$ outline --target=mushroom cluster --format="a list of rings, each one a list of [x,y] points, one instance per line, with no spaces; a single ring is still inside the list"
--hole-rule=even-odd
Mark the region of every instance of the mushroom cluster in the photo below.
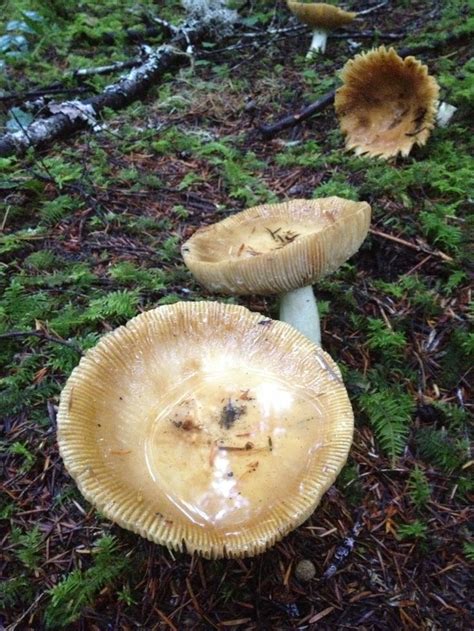
[[[261,552],[305,520],[312,512],[346,461],[353,434],[353,412],[338,368],[331,358],[288,324],[271,320],[242,307],[214,302],[189,302],[159,307],[138,316],[106,336],[81,359],[62,392],[58,416],[58,445],[65,464],[84,496],[111,520],[157,543],[212,558],[247,556]]]
[[[238,306],[213,302],[180,302],[143,313],[101,339],[73,371],[62,393],[58,415],[58,445],[65,464],[84,496],[111,520],[155,542],[211,558],[249,556],[263,551],[309,517],[347,460],[353,433],[353,413],[338,367],[321,346],[319,314],[312,286],[319,278],[334,271],[359,249],[369,230],[371,211],[369,204],[335,197],[309,200],[299,199],[253,207],[198,230],[182,245],[183,260],[199,282],[211,291],[235,295],[256,294],[280,296],[280,322]],[[343,85],[336,93],[335,106],[348,147],[359,154],[388,158],[399,154],[408,155],[413,146],[425,144],[435,120],[439,87],[427,68],[412,57],[402,59],[394,50],[381,47],[348,61],[342,72]],[[357,16],[330,5],[287,1],[290,10],[313,29],[312,51],[324,51],[328,31],[350,22]],[[295,574],[302,582],[315,576],[311,561],[301,561]]]

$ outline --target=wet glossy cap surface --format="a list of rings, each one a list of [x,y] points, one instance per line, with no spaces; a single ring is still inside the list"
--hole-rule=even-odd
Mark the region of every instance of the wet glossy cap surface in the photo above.
[[[348,12],[335,6],[325,3],[304,3],[288,1],[287,5],[291,12],[302,22],[313,28],[325,29],[330,30],[336,29],[352,22],[358,14],[352,12]]]
[[[368,232],[370,221],[370,206],[365,202],[356,202],[335,197],[310,200],[299,199],[277,204],[265,204],[248,209],[227,218],[220,222],[198,230],[181,248],[184,261],[198,281],[212,291],[235,294],[275,294],[310,285],[320,277],[335,270],[359,249]]]
[[[65,465],[86,498],[111,520],[153,541],[177,550],[183,548],[211,557],[251,555],[263,551],[309,516],[344,464],[352,440],[353,414],[339,371],[332,359],[289,325],[267,319],[240,306],[203,302],[167,305],[145,313],[104,337],[81,361],[63,389],[58,417],[58,442]]]
[[[428,74],[428,68],[413,57],[401,58],[392,47],[387,50],[384,46],[357,56],[346,63],[341,74],[343,86],[336,91],[335,108],[340,121],[341,130],[346,136],[346,148],[354,150],[358,155],[378,156],[382,158],[389,158],[400,153],[405,156],[409,154],[413,146],[425,144],[435,123],[439,87],[435,79]]]

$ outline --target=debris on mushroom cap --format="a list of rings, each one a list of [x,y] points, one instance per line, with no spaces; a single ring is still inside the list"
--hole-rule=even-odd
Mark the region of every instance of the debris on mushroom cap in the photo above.
[[[402,59],[393,48],[387,49],[383,46],[358,56],[346,63],[341,74],[343,86],[336,91],[335,108],[340,121],[341,130],[346,136],[346,147],[353,150],[358,154],[388,158],[400,154],[407,156],[415,144],[420,145],[425,144],[435,123],[439,87],[435,79],[428,74],[428,68],[412,56]]]
[[[335,270],[358,250],[368,232],[371,210],[367,202],[356,202],[335,197],[310,200],[298,199],[276,204],[265,204],[245,210],[210,226],[198,230],[182,247],[182,253],[185,263],[200,283],[210,290],[233,294],[275,294],[310,285],[318,278]]]
[[[311,27],[329,30],[335,29],[350,23],[355,19],[357,13],[345,11],[332,5],[325,3],[304,3],[288,1],[287,5],[291,12],[301,21]]]
[[[342,468],[352,442],[353,412],[338,369],[331,357],[287,324],[270,320],[239,306],[210,302],[186,303],[163,306],[142,314],[104,337],[82,360],[69,379],[61,395],[58,417],[58,445],[65,465],[86,498],[111,520],[157,543],[214,558],[248,556],[261,552],[305,520],[313,511]]]

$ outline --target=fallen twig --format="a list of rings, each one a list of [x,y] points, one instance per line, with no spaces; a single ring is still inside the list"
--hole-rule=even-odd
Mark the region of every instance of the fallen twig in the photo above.
[[[376,11],[382,8],[388,4],[389,0],[384,0],[384,1],[373,7],[360,11],[357,12],[357,17],[364,16]]]
[[[77,353],[82,355],[82,350],[77,346],[73,343],[67,341],[60,338],[54,337],[40,331],[13,331],[1,334],[0,335],[0,339],[16,338],[29,337],[35,337],[46,341],[55,343],[71,348],[77,352]]]
[[[362,520],[362,514],[360,514],[356,520],[348,536],[343,541],[341,545],[336,548],[332,562],[323,573],[322,580],[328,580],[337,572],[346,561],[355,546],[356,538],[360,533],[363,527]]]
[[[279,120],[275,123],[271,125],[263,125],[259,126],[258,130],[265,139],[270,139],[284,129],[294,126],[309,118],[318,112],[321,111],[334,102],[335,94],[335,90],[332,90],[321,97],[321,98],[307,106],[295,114],[291,114]]]
[[[5,94],[0,96],[0,103],[6,103],[10,106],[15,103],[22,103],[28,100],[44,96],[52,96],[60,94],[73,95],[82,94],[86,92],[90,92],[89,88],[83,86],[75,88],[70,88],[54,86],[50,87],[47,87],[20,93]]]
[[[128,61],[116,62],[110,65],[95,67],[78,69],[73,72],[73,77],[78,77],[80,78],[95,75],[103,75],[108,74],[126,69],[133,68],[138,66],[144,61],[141,59],[133,59]]]
[[[376,38],[381,40],[385,40],[394,41],[402,39],[406,37],[406,33],[402,33],[390,32],[386,33],[375,30],[367,30],[363,31],[344,31],[340,33],[329,33],[327,38],[334,39],[367,39]]]
[[[453,258],[443,252],[439,250],[432,250],[425,244],[420,245],[381,231],[373,229],[369,229],[369,232],[374,235],[381,237],[399,244],[414,250],[428,254],[431,256],[436,256],[447,262],[452,262]]]

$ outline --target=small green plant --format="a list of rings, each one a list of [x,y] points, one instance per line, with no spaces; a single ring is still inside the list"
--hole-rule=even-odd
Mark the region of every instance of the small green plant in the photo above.
[[[159,257],[164,261],[170,261],[179,256],[179,247],[180,239],[178,235],[172,235],[165,240],[161,245],[158,253]]]
[[[382,353],[384,357],[393,362],[401,360],[406,347],[407,341],[404,334],[389,328],[383,320],[372,318],[368,318],[368,330],[367,345],[370,349]]]
[[[433,244],[450,253],[457,254],[459,251],[462,235],[460,226],[454,222],[456,221],[456,209],[454,205],[446,205],[436,204],[430,210],[422,211],[420,215],[421,224],[426,235]]]
[[[0,520],[9,520],[14,514],[16,510],[16,506],[14,502],[7,501],[0,498]]]
[[[463,551],[465,556],[468,561],[474,562],[474,541],[466,541],[463,545]]]
[[[53,269],[58,263],[56,255],[50,250],[44,249],[46,250],[39,250],[29,255],[25,260],[25,264],[30,268],[42,271],[49,271]]]
[[[131,606],[137,603],[137,601],[134,597],[131,590],[129,585],[127,584],[120,590],[117,593],[118,600],[130,607]]]
[[[61,195],[52,200],[43,203],[40,209],[40,216],[46,224],[56,224],[70,212],[76,209],[82,205],[80,201],[68,195]]]
[[[8,451],[12,454],[22,456],[23,462],[20,468],[21,472],[25,472],[32,468],[34,464],[36,459],[34,454],[30,452],[26,446],[22,442],[17,441],[10,445]]]
[[[343,174],[337,174],[331,178],[331,179],[314,189],[312,197],[317,199],[318,198],[333,196],[337,196],[357,201],[359,198],[359,193],[357,189],[349,184]]]
[[[275,161],[277,165],[288,167],[298,166],[305,167],[314,167],[316,162],[318,162],[322,151],[321,147],[313,140],[306,141],[308,142],[288,146],[280,153],[275,156]]]
[[[431,497],[431,490],[424,472],[417,464],[414,469],[411,471],[408,482],[408,490],[410,498],[414,505],[419,510],[425,507]]]
[[[448,472],[458,469],[466,462],[468,455],[467,446],[467,441],[463,439],[456,439],[449,435],[446,429],[422,428],[416,433],[416,441],[421,457],[428,462]]]
[[[94,322],[111,318],[122,320],[128,320],[136,314],[136,309],[139,298],[137,291],[131,290],[119,290],[114,292],[111,292],[102,297],[93,299],[90,303],[88,308],[84,314],[84,320],[88,322]]]
[[[426,524],[417,519],[410,523],[400,525],[397,530],[397,535],[400,540],[411,539],[426,540],[428,528]]]
[[[37,526],[26,532],[15,526],[14,525],[11,532],[11,537],[12,541],[15,545],[15,554],[27,569],[34,570],[39,566],[41,557],[41,550],[43,543],[43,535]]]
[[[343,468],[337,479],[337,485],[344,495],[346,499],[351,506],[359,506],[363,498],[364,491],[360,480],[358,466],[354,463],[348,463]]]
[[[20,576],[16,576],[8,580],[4,580],[0,581],[0,609],[7,612],[11,607],[18,606],[18,603],[25,603],[32,600],[32,587],[30,579],[27,577],[22,575]]]
[[[49,591],[50,599],[45,614],[45,621],[48,628],[66,627],[79,618],[84,607],[91,604],[99,591],[117,579],[126,568],[127,560],[120,554],[115,537],[108,535],[104,535],[97,542],[94,551],[94,564],[84,571],[78,569],[74,570],[65,578]]]
[[[193,186],[193,185],[202,181],[202,177],[195,173],[191,172],[186,174],[181,181],[177,186],[178,190],[185,190]]]
[[[184,206],[180,205],[176,205],[172,208],[173,212],[179,219],[184,220],[188,218],[189,216],[189,212]]]
[[[359,404],[368,417],[370,423],[374,430],[377,439],[382,448],[393,460],[403,452],[409,432],[411,419],[414,409],[414,403],[411,397],[394,386],[381,388],[376,392],[369,392],[359,395]]]

